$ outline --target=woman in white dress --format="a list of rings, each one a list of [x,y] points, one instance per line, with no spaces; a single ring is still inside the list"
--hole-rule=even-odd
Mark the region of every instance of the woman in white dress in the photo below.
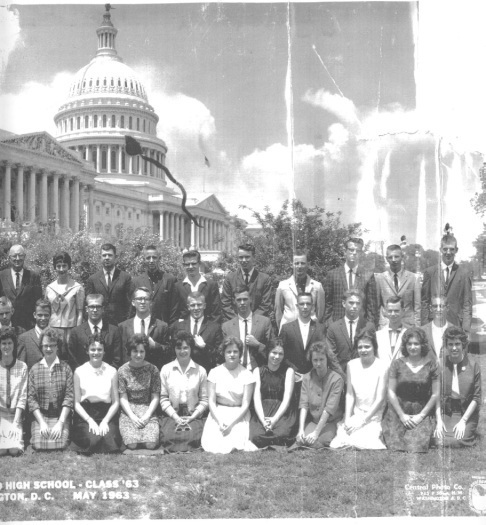
[[[330,444],[330,448],[353,447],[360,449],[387,449],[380,438],[382,431],[381,422],[385,405],[387,366],[377,356],[378,345],[374,331],[364,329],[356,336],[354,345],[359,357],[350,361],[347,366],[347,387],[344,420],[339,423],[336,436]]]
[[[255,385],[255,380],[253,374],[241,365],[240,361],[243,351],[243,344],[237,337],[228,337],[223,342],[221,348],[225,362],[210,371],[208,378],[209,415],[205,424],[201,440],[202,447],[205,451],[215,453],[229,453],[235,450],[254,451],[259,449],[249,440],[249,427],[250,415],[249,408]]]

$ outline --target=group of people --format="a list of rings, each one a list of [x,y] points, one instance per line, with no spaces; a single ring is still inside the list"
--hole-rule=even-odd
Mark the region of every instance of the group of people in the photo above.
[[[214,453],[271,448],[332,448],[383,449],[426,453],[431,445],[470,446],[476,442],[481,395],[480,366],[467,352],[472,310],[471,277],[454,261],[458,243],[452,235],[444,235],[441,246],[441,263],[420,276],[404,269],[403,250],[397,245],[388,246],[386,258],[390,268],[381,274],[365,271],[359,266],[364,241],[354,237],[345,242],[345,263],[329,272],[323,285],[309,276],[306,253],[294,253],[292,275],[279,283],[274,296],[271,277],[255,268],[255,248],[249,244],[238,246],[238,269],[226,275],[221,292],[216,282],[200,273],[201,255],[194,249],[181,254],[186,277],[180,280],[160,267],[161,252],[153,244],[144,248],[145,273],[133,277],[116,267],[116,248],[111,244],[101,245],[101,270],[89,277],[85,287],[70,277],[70,254],[61,251],[52,260],[58,278],[43,290],[39,276],[24,266],[26,251],[20,244],[10,247],[8,268],[0,272],[0,455],[19,455],[27,441],[34,451],[67,449],[84,454],[122,451],[130,455],[188,451],[200,448]]]

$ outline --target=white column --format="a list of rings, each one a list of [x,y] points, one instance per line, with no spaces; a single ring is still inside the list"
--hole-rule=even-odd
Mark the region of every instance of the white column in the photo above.
[[[111,146],[108,146],[107,151],[107,173],[111,173]]]
[[[30,171],[29,181],[28,196],[28,213],[29,221],[35,222],[36,217],[36,201],[35,197],[36,193],[36,173],[34,168],[31,168]]]
[[[88,189],[88,226],[91,230],[94,226],[94,205],[93,186],[89,184]]]
[[[190,239],[189,246],[196,246],[195,239],[195,233],[196,227],[193,221],[192,220],[190,224],[191,226],[190,235]]]
[[[141,156],[139,154],[138,159],[138,174],[141,175],[142,175],[143,160]]]
[[[159,212],[159,234],[160,240],[164,240],[164,214],[163,212]]]
[[[20,223],[22,222],[24,213],[24,181],[23,183],[24,177],[24,167],[18,164],[17,169],[16,194],[16,201],[17,217]]]
[[[117,172],[120,173],[122,173],[122,157],[123,149],[121,146],[117,146],[118,150],[118,168]]]
[[[61,198],[60,202],[61,206],[60,205],[61,227],[64,228],[69,228],[70,199],[69,192],[69,180],[67,176],[68,175],[64,175],[61,180],[62,181],[61,188]]]
[[[39,218],[40,222],[46,223],[48,218],[47,209],[47,189],[48,177],[46,171],[40,171],[40,188],[39,211]]]
[[[86,218],[84,207],[84,193],[85,185],[81,183],[79,183],[79,189],[78,212],[78,232],[81,228],[81,224],[85,228],[87,227],[87,223]]]
[[[129,169],[129,174],[133,174],[133,156],[129,156],[129,166],[128,171]]]
[[[4,217],[7,221],[11,221],[11,164],[5,164],[5,171],[3,183],[3,191],[4,195],[3,204]]]
[[[96,158],[96,169],[97,173],[100,173],[101,163],[101,149],[100,145],[97,145],[96,148],[97,153]]]
[[[58,225],[60,225],[59,201],[59,173],[54,173],[52,183],[52,209],[51,213],[56,220]]]
[[[182,214],[180,217],[181,229],[180,228],[181,233],[180,244],[181,248],[184,248],[185,246],[185,218]]]
[[[180,244],[179,243],[180,217],[178,214],[174,214],[174,244],[177,248]]]

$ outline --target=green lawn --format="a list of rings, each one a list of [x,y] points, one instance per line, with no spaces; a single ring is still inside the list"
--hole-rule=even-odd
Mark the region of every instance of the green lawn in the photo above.
[[[432,450],[427,454],[406,454],[383,451],[297,451],[292,453],[268,451],[221,456],[197,452],[192,454],[152,456],[99,455],[87,458],[68,453],[35,454],[3,459],[0,481],[3,485],[0,494],[24,492],[25,501],[2,501],[2,521],[22,520],[106,519],[115,518],[136,519],[193,518],[291,518],[389,516],[475,516],[468,503],[468,490],[476,474],[486,476],[486,438],[476,448],[465,450]],[[76,489],[33,489],[34,481],[72,480]],[[30,489],[6,490],[5,481],[30,480]],[[436,498],[441,496],[431,484],[448,485],[450,489],[441,489],[448,500],[420,500],[421,493]],[[47,491],[53,499],[32,501],[31,492],[36,492],[42,499]],[[75,493],[84,496],[89,492],[94,493],[94,500],[74,499]],[[480,357],[484,385],[486,377],[486,355]],[[100,487],[100,482],[117,480],[118,487]],[[481,435],[486,435],[486,414],[482,413]],[[429,483],[428,491],[406,488]],[[95,482],[95,488],[87,488],[91,482]]]

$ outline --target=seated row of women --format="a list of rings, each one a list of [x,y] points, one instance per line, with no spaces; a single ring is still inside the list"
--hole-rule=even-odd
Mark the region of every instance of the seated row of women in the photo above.
[[[467,335],[458,328],[449,327],[444,334],[445,359],[440,364],[429,349],[425,333],[419,328],[409,328],[402,338],[402,356],[392,362],[390,369],[377,357],[377,344],[374,332],[364,331],[355,337],[355,347],[359,357],[348,362],[346,381],[327,366],[330,351],[324,341],[311,345],[308,357],[312,364],[311,372],[300,377],[285,361],[283,348],[279,342],[269,351],[267,364],[250,372],[240,364],[244,343],[232,336],[222,343],[223,363],[208,373],[190,358],[195,346],[192,334],[181,331],[176,333],[173,344],[176,359],[160,370],[144,359],[149,345],[146,335],[135,334],[128,343],[130,361],[117,370],[104,362],[103,341],[96,334],[90,341],[88,349],[89,361],[72,371],[57,355],[64,339],[56,329],[48,328],[41,334],[40,345],[45,357],[28,371],[26,365],[16,359],[16,334],[11,328],[0,329],[0,454],[18,455],[23,449],[22,417],[27,406],[31,415],[30,442],[34,450],[59,450],[67,447],[84,454],[138,449],[183,452],[199,448],[216,453],[228,453],[234,450],[251,451],[266,447],[287,447],[381,449],[426,452],[433,440],[448,447],[475,444],[481,399],[481,378],[479,366],[467,353]]]

